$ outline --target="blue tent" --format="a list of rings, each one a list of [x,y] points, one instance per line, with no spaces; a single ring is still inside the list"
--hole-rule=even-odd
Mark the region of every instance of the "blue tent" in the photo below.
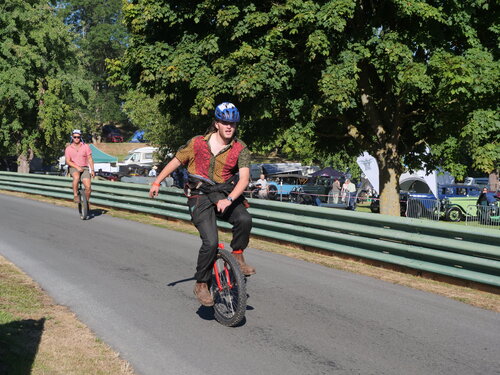
[[[147,142],[146,141],[144,138],[144,135],[145,131],[143,130],[138,130],[136,131],[135,131],[130,142],[135,143]]]

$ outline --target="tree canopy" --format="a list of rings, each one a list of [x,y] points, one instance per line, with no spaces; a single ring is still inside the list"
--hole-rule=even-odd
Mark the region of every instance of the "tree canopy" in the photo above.
[[[77,49],[72,42],[73,36],[57,16],[51,6],[43,0],[4,0],[0,5],[0,94],[0,153],[18,155],[19,171],[29,172],[29,162],[34,155],[52,158],[59,156],[71,130],[78,122],[82,107],[91,100],[91,87],[85,79]]]
[[[122,22],[122,0],[69,0],[64,2],[54,1],[59,14],[75,34],[74,42],[79,48],[83,57],[82,61],[85,68],[85,77],[92,82],[94,92],[93,99],[87,106],[83,120],[96,140],[100,134],[102,125],[106,123],[124,123],[128,120],[122,110],[122,91],[115,87],[110,87],[107,80],[108,74],[106,67],[106,60],[121,58],[126,47],[127,31]]]
[[[468,156],[476,167],[484,170],[494,168],[498,162],[498,86],[500,71],[498,60],[499,31],[498,2],[485,0],[462,1],[458,0],[350,0],[320,1],[292,0],[255,2],[242,0],[230,3],[216,0],[194,1],[139,1],[124,2],[124,19],[132,35],[126,56],[112,65],[115,80],[157,98],[170,123],[164,125],[191,132],[204,129],[216,103],[226,100],[235,102],[243,114],[242,133],[256,151],[269,151],[277,148],[288,156],[309,160],[315,156],[343,150],[352,154],[367,150],[377,159],[380,171],[381,212],[398,215],[399,211],[398,180],[405,166],[417,168],[423,160],[431,167],[438,164],[455,167],[455,173],[464,172],[461,160],[455,156],[461,149],[474,147]],[[429,144],[433,151],[430,155],[424,152]]]

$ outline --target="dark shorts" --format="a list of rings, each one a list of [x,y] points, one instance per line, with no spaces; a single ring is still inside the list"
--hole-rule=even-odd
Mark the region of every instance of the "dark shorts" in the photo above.
[[[83,179],[90,179],[91,177],[88,167],[83,167],[84,171],[81,174],[80,178]],[[70,167],[69,171],[71,176],[76,172],[78,172],[78,170],[76,168]]]

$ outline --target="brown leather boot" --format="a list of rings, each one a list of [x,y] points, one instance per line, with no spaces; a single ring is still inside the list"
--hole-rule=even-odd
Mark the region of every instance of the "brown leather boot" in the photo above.
[[[214,302],[212,297],[208,289],[207,283],[202,283],[196,282],[193,292],[202,306],[213,306]]]
[[[242,272],[245,276],[249,276],[255,274],[256,272],[255,268],[245,263],[245,260],[242,252],[234,252],[233,250],[232,254],[235,258],[239,264]]]

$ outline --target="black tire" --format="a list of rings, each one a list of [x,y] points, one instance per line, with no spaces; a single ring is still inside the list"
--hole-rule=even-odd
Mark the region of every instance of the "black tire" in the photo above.
[[[258,188],[254,188],[256,189],[251,190],[250,194],[250,198],[258,199],[259,197],[259,193],[260,189]]]
[[[278,196],[278,190],[276,186],[274,185],[269,185],[269,189],[268,198],[271,200],[276,200]]]
[[[459,207],[451,207],[446,211],[445,218],[448,221],[454,222],[458,222],[462,221],[463,217],[462,212]]]
[[[210,286],[210,290],[214,300],[214,315],[216,320],[221,324],[228,327],[234,327],[241,323],[245,316],[247,303],[246,280],[240,269],[239,265],[234,257],[227,250],[219,250],[216,261],[221,287],[221,289],[219,289],[215,273],[215,267],[213,268]]]
[[[303,204],[308,205],[312,205],[314,204],[314,200],[312,196],[308,194],[305,194],[302,196],[303,200]]]
[[[301,204],[303,203],[302,192],[303,191],[299,188],[293,188],[289,195],[290,202],[294,203]]]
[[[80,218],[85,221],[88,217],[88,204],[84,189],[80,189],[82,190],[79,190],[79,200],[78,209],[80,214]]]
[[[407,202],[405,201],[401,202],[400,203],[400,216],[402,217],[406,217],[407,215]]]

